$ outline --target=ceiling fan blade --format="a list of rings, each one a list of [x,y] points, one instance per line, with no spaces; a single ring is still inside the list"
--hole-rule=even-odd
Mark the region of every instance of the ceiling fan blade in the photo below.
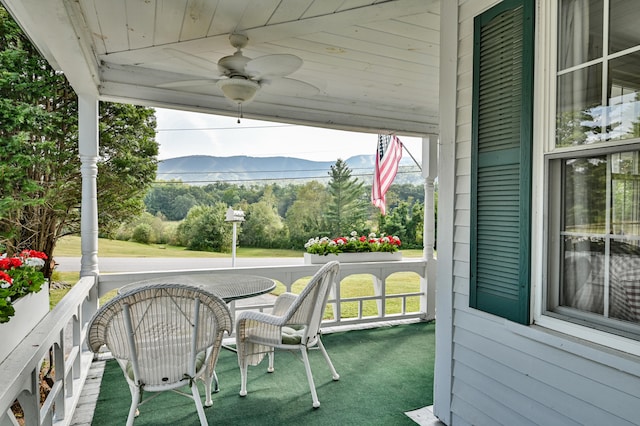
[[[215,84],[219,79],[198,79],[196,80],[190,80],[176,81],[167,83],[157,84],[156,87],[167,88],[174,88],[189,87],[205,85],[211,84]]]
[[[264,90],[272,93],[276,93],[288,96],[312,96],[317,95],[321,90],[317,87],[304,81],[288,78],[277,78],[272,80],[263,80],[261,83]]]
[[[250,60],[245,66],[245,70],[252,78],[273,77],[283,77],[292,73],[299,69],[303,63],[302,59],[294,55],[286,54],[276,54],[272,55],[267,55]]]
[[[172,48],[166,48],[162,50],[164,50],[174,57],[180,59],[185,62],[201,70],[201,72],[194,73],[190,72],[186,72],[186,74],[191,74],[204,75],[202,71],[203,71],[209,76],[216,77],[221,76],[216,63],[207,60],[197,56]]]

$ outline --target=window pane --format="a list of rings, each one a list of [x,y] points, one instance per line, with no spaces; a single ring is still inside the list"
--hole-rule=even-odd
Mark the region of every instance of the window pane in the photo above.
[[[609,52],[614,53],[640,44],[640,25],[638,25],[640,18],[640,11],[637,0],[610,0],[610,26]]]
[[[558,76],[557,110],[556,123],[556,146],[567,146],[589,144],[601,140],[602,120],[603,108],[601,108],[602,102],[602,65],[598,64]]]
[[[564,224],[561,231],[564,235],[561,253],[563,261],[563,273],[560,294],[560,304],[588,312],[600,314],[604,313],[604,275],[599,271],[604,271],[605,240],[593,234],[604,234],[606,229],[606,190],[607,160],[606,155],[588,158],[578,158],[563,160],[562,175],[563,212]]]
[[[640,137],[640,52],[626,55],[609,61],[609,97],[608,102],[609,106],[608,110],[610,115],[607,120],[607,130],[609,134],[609,139],[627,139]]]
[[[634,152],[618,153],[613,155],[611,160],[612,176],[612,206],[611,219],[612,233],[615,235],[636,236],[640,236],[640,190],[639,151]]]
[[[606,215],[606,155],[597,157],[572,159],[564,160],[564,174],[563,178],[564,184],[563,196],[564,202],[564,231],[576,233],[601,234],[605,233]]]
[[[606,240],[601,238],[564,237],[564,260],[561,291],[561,305],[587,312],[633,323],[640,323],[640,248],[637,241],[610,241],[609,270],[608,279],[606,275],[605,264],[606,254],[605,250]],[[607,299],[604,292],[608,288]]]
[[[599,314],[604,314],[604,250],[605,244],[603,239],[579,237],[564,237],[564,262],[561,293],[561,304],[584,311]]]
[[[557,179],[561,193],[562,214],[561,218],[559,248],[559,286],[551,289],[549,301],[551,310],[558,306],[576,309],[573,315],[585,320],[594,321],[605,327],[613,327],[612,319],[618,321],[616,327],[626,332],[637,333],[640,320],[640,151],[629,151],[606,155],[558,160],[561,165],[561,178]]]
[[[603,0],[561,0],[560,5],[560,17],[558,29],[559,35],[558,58],[558,69],[562,70],[598,58],[602,56],[603,12]]]

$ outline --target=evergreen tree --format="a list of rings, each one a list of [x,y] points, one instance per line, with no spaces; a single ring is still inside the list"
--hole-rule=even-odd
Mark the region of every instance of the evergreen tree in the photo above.
[[[77,98],[64,75],[52,69],[26,37],[4,8],[0,7],[0,243],[10,254],[27,248],[44,252],[51,258],[57,240],[62,236],[79,231],[81,194],[80,162],[78,156],[78,109]],[[152,109],[127,105],[101,103],[100,108],[100,151],[98,183],[99,226],[104,234],[130,216],[138,214],[143,210],[142,197],[155,177],[157,148],[155,140],[155,117]],[[50,264],[46,263],[44,271],[46,277],[50,276]]]
[[[330,180],[328,184],[328,191],[330,198],[326,214],[326,220],[328,225],[328,229],[333,236],[338,236],[349,235],[352,231],[363,232],[368,214],[368,210],[369,206],[363,186],[363,182],[356,178],[352,177],[351,171],[342,159],[338,159],[329,172]]]

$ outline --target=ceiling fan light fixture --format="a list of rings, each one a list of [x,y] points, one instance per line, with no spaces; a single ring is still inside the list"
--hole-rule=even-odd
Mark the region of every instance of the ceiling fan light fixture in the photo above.
[[[237,104],[249,103],[255,96],[260,86],[257,82],[242,78],[231,78],[217,81],[217,86],[221,89],[225,97]]]

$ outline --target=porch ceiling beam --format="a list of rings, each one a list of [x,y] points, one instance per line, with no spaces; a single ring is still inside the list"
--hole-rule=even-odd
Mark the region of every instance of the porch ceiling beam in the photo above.
[[[375,133],[383,131],[394,131],[401,135],[418,137],[431,133],[438,133],[437,117],[429,117],[430,124],[424,124],[425,117],[417,114],[413,118],[403,113],[400,117],[392,111],[380,110],[378,114],[374,114],[370,105],[360,108],[346,103],[339,111],[334,102],[329,107],[321,102],[312,105],[307,100],[304,105],[278,104],[255,100],[243,110],[245,118],[303,125],[369,133]],[[237,107],[231,104],[224,97],[174,91],[158,88],[135,86],[117,83],[105,83],[101,88],[100,100],[120,102],[208,113],[233,117],[237,117]]]

